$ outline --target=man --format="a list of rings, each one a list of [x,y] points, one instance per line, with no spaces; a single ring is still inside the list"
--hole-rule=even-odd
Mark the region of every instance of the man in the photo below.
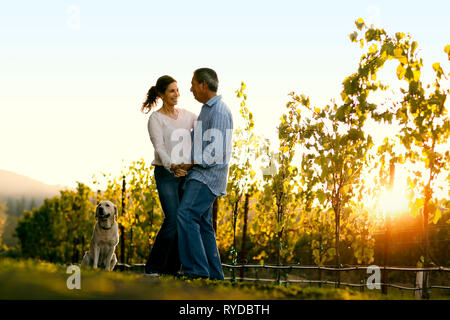
[[[193,136],[192,154],[193,164],[187,165],[180,165],[182,169],[190,169],[186,177],[183,197],[179,206],[177,214],[179,253],[184,275],[190,278],[208,278],[216,280],[224,280],[223,273],[212,222],[212,207],[216,197],[226,195],[226,189],[231,149],[231,135],[233,127],[233,122],[230,110],[217,93],[218,85],[218,77],[214,70],[207,68],[202,68],[194,71],[191,90],[196,100],[204,104],[202,108],[194,127]],[[173,165],[173,169],[181,168]]]

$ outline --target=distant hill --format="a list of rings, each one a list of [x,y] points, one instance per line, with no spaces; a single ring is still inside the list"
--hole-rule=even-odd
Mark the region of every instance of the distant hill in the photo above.
[[[6,199],[7,198],[19,198],[23,197],[28,198],[45,198],[52,197],[59,194],[59,190],[67,189],[67,187],[60,185],[49,185],[44,183],[19,174],[4,170],[0,170],[0,198]]]
[[[51,198],[59,194],[59,191],[68,188],[61,185],[49,185],[22,175],[8,171],[0,170],[0,199],[3,204],[0,204],[0,244],[4,244],[10,247],[14,247],[18,245],[18,240],[14,235],[16,226],[20,218],[26,209],[30,211],[34,208],[38,207],[43,203],[45,198]]]

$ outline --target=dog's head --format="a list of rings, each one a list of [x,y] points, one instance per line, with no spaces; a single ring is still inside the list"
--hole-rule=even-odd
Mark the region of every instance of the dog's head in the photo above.
[[[114,222],[116,221],[117,217],[117,207],[110,201],[102,201],[97,205],[96,209],[95,214],[96,221],[97,220],[102,228],[107,229],[111,228]]]

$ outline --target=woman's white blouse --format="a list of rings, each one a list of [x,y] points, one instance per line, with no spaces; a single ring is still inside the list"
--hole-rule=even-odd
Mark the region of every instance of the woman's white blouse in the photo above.
[[[190,133],[198,116],[191,112],[181,108],[176,109],[180,111],[176,120],[159,112],[154,112],[149,116],[148,127],[149,135],[154,148],[154,159],[151,165],[162,165],[168,170],[170,170],[171,164],[190,163],[191,161],[191,137]]]

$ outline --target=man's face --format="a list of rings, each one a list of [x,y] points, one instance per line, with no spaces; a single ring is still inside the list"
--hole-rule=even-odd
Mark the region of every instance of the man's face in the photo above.
[[[193,94],[195,99],[200,102],[203,103],[204,103],[204,87],[205,83],[200,84],[195,78],[195,76],[193,76],[191,83],[191,91]]]

